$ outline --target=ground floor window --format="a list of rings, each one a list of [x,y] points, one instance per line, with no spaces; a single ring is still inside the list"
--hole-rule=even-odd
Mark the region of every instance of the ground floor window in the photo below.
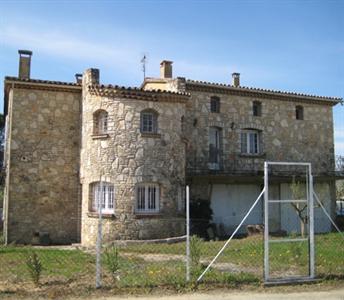
[[[141,213],[151,213],[158,212],[159,210],[159,186],[156,184],[141,184],[137,186],[136,191],[136,212]]]
[[[98,212],[99,210],[99,205],[101,202],[102,212],[102,213],[106,213],[113,214],[114,212],[114,188],[113,184],[106,182],[97,182],[92,184],[92,211]]]

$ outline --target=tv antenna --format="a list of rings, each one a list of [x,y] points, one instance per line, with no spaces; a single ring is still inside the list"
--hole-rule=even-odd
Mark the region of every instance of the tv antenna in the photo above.
[[[146,72],[147,56],[148,56],[147,53],[144,53],[140,62],[141,62],[142,66],[143,75],[143,79],[147,78],[146,77]]]

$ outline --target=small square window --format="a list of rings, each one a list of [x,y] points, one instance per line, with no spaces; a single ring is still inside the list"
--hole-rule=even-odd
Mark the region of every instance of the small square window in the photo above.
[[[253,116],[255,116],[260,117],[262,114],[262,106],[261,102],[257,101],[253,101]]]

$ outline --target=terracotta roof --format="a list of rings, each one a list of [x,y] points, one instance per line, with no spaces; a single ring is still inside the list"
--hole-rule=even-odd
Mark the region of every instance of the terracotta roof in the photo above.
[[[112,90],[110,89],[121,91],[127,91],[147,93],[167,95],[169,95],[190,96],[190,94],[189,93],[168,91],[159,89],[149,89],[149,90],[136,87],[129,87],[114,85],[108,84],[110,85],[106,85],[100,84],[102,85],[91,85],[88,87],[92,89],[107,90]]]
[[[21,79],[17,77],[13,77],[7,76],[5,77],[5,81],[12,81],[30,83],[47,84],[56,85],[75,86],[80,86],[81,88],[81,83],[66,82],[56,81],[45,80],[33,79]]]
[[[307,99],[310,100],[315,100],[328,101],[337,103],[343,101],[343,99],[338,97],[331,97],[312,95],[300,93],[291,92],[275,90],[257,88],[242,86],[234,87],[236,86],[231,85],[201,81],[187,79],[186,82],[187,85],[192,85],[216,88],[224,89],[241,92],[249,92],[258,93],[281,96]]]

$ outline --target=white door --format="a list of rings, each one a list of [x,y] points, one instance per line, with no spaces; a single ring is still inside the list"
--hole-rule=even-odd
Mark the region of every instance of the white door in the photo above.
[[[215,184],[212,189],[211,202],[211,207],[213,211],[213,222],[219,226],[220,224],[224,227],[226,234],[231,234],[242,220],[262,190],[259,185],[251,184]],[[262,224],[262,200],[260,200],[239,231],[239,233],[246,233],[246,225],[251,224]]]

